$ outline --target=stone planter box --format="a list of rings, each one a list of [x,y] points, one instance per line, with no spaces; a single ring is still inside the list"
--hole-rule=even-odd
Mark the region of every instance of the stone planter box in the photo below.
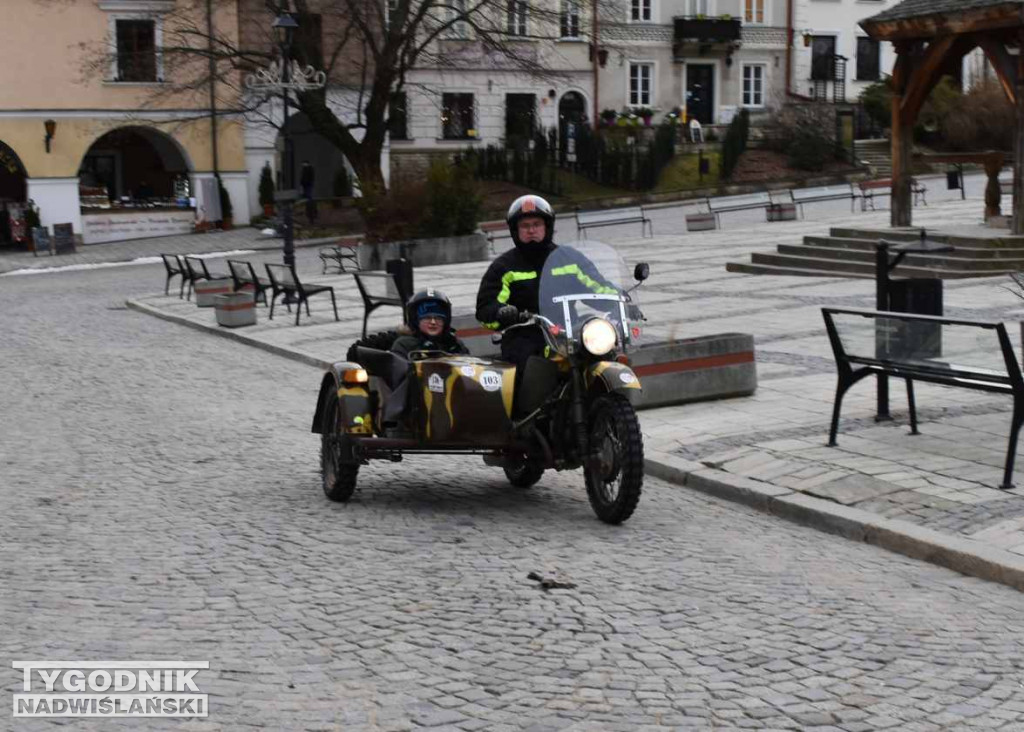
[[[793,221],[797,219],[796,203],[775,203],[770,205],[766,208],[767,222]]]
[[[227,294],[232,292],[232,280],[228,279],[218,279],[216,280],[197,280],[194,284],[195,302],[198,307],[214,307],[216,296]]]
[[[715,217],[713,213],[698,213],[694,214],[686,215],[686,225],[688,231],[702,231],[715,230],[717,227]]]
[[[405,258],[417,267],[478,261],[485,261],[490,259],[486,235],[480,232],[464,236],[420,239],[372,244],[364,243],[356,248],[357,259],[362,270],[382,270],[387,260]]]
[[[643,409],[729,397],[749,395],[755,393],[757,382],[753,335],[728,333],[664,343],[645,344],[629,354],[635,372],[640,379],[643,391],[635,403],[636,408]]]
[[[215,306],[215,315],[218,325],[226,327],[239,327],[253,325],[257,323],[254,294],[248,290],[214,296]]]

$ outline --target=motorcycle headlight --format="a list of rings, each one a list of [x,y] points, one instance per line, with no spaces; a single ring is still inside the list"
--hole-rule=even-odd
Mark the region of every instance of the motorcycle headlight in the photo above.
[[[614,326],[607,320],[600,318],[595,318],[588,321],[582,328],[581,338],[584,348],[591,354],[595,356],[602,356],[608,353],[615,347],[617,338]]]

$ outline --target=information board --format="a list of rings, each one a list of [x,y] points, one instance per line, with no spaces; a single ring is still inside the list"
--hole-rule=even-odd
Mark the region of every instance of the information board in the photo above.
[[[76,252],[73,229],[73,225],[69,222],[64,224],[53,224],[53,252],[57,255]]]
[[[35,257],[41,254],[52,254],[51,245],[51,241],[48,229],[45,227],[34,227],[32,230],[33,248]]]

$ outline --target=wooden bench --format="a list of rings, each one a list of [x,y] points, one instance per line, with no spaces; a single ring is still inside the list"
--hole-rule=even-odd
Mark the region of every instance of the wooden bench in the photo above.
[[[323,285],[304,285],[298,278],[294,265],[273,264],[267,263],[265,267],[269,279],[272,292],[270,303],[269,319],[273,319],[274,305],[278,296],[285,295],[284,302],[289,310],[292,303],[297,304],[295,325],[299,324],[303,304],[305,304],[307,316],[311,315],[308,303],[309,296],[326,292],[330,294],[336,322],[340,319],[338,315],[334,287]]]
[[[402,322],[406,322],[405,304],[411,296],[412,292],[406,292],[400,278],[391,273],[373,272],[351,272],[354,278],[364,304],[364,312],[362,332],[362,338],[366,337],[368,317],[376,309],[383,306],[394,306],[402,309]],[[386,288],[389,283],[393,285],[397,296],[386,292]],[[385,293],[380,293],[381,288],[385,288]],[[376,283],[376,288],[372,283]]]
[[[261,298],[265,306],[269,305],[265,292],[272,289],[270,284],[259,279],[254,266],[251,262],[240,260],[226,260],[232,277],[234,291],[252,291],[254,295],[254,301],[258,303]]]
[[[159,254],[165,267],[166,274],[165,289],[165,295],[169,294],[169,286],[172,279],[176,276],[180,277],[179,299],[184,296],[184,290],[187,279],[187,273],[185,265],[179,255],[175,254]]]
[[[855,204],[858,194],[852,183],[838,185],[796,189],[792,191],[793,200],[797,204],[801,218],[804,217],[803,205],[810,203],[823,202],[849,199],[852,213],[855,209]]]
[[[653,237],[653,226],[643,206],[589,211],[576,211],[577,227],[577,236],[583,234],[589,228],[635,223],[641,223],[641,230],[642,236],[646,236],[646,231]]]
[[[829,436],[829,446],[835,446],[842,400],[846,391],[862,379],[873,374],[903,379],[906,383],[912,435],[918,433],[913,381],[920,381],[1012,396],[1014,405],[1001,489],[1012,489],[1012,476],[1018,436],[1024,417],[1024,380],[1004,324],[1000,323],[858,309],[821,308],[838,370],[838,381]],[[989,353],[998,355],[998,369],[983,368],[973,365],[960,365],[941,360],[943,348],[958,351],[956,357],[970,358]]]
[[[871,180],[858,183],[859,195],[861,199],[861,211],[866,211],[869,205],[872,210],[876,210],[874,204],[874,196],[879,195],[889,195],[893,183],[892,179]],[[913,196],[913,204],[917,206],[919,199],[922,204],[927,205],[925,196],[927,189],[924,185],[919,183],[916,179],[911,178],[911,189]]]
[[[756,193],[714,198],[708,199],[708,206],[711,212],[715,216],[716,226],[720,226],[720,215],[724,213],[745,210],[766,209],[773,204],[770,194],[766,191]]]
[[[185,255],[183,258],[185,267],[185,275],[188,285],[188,290],[186,299],[191,300],[191,295],[197,281],[217,281],[230,279],[230,275],[220,274],[213,274],[209,271],[205,260],[196,256]]]
[[[359,270],[360,268],[356,252],[355,246],[351,244],[339,244],[328,247],[321,248],[318,253],[322,263],[322,274],[326,274],[329,265],[337,268],[335,273],[340,274],[350,271],[345,267],[349,267],[353,270]]]

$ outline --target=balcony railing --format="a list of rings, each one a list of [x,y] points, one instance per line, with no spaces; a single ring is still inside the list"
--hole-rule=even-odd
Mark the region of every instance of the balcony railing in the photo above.
[[[741,37],[741,23],[739,19],[682,17],[675,17],[674,22],[674,39],[676,43],[686,42],[711,43],[727,43],[738,42]]]

